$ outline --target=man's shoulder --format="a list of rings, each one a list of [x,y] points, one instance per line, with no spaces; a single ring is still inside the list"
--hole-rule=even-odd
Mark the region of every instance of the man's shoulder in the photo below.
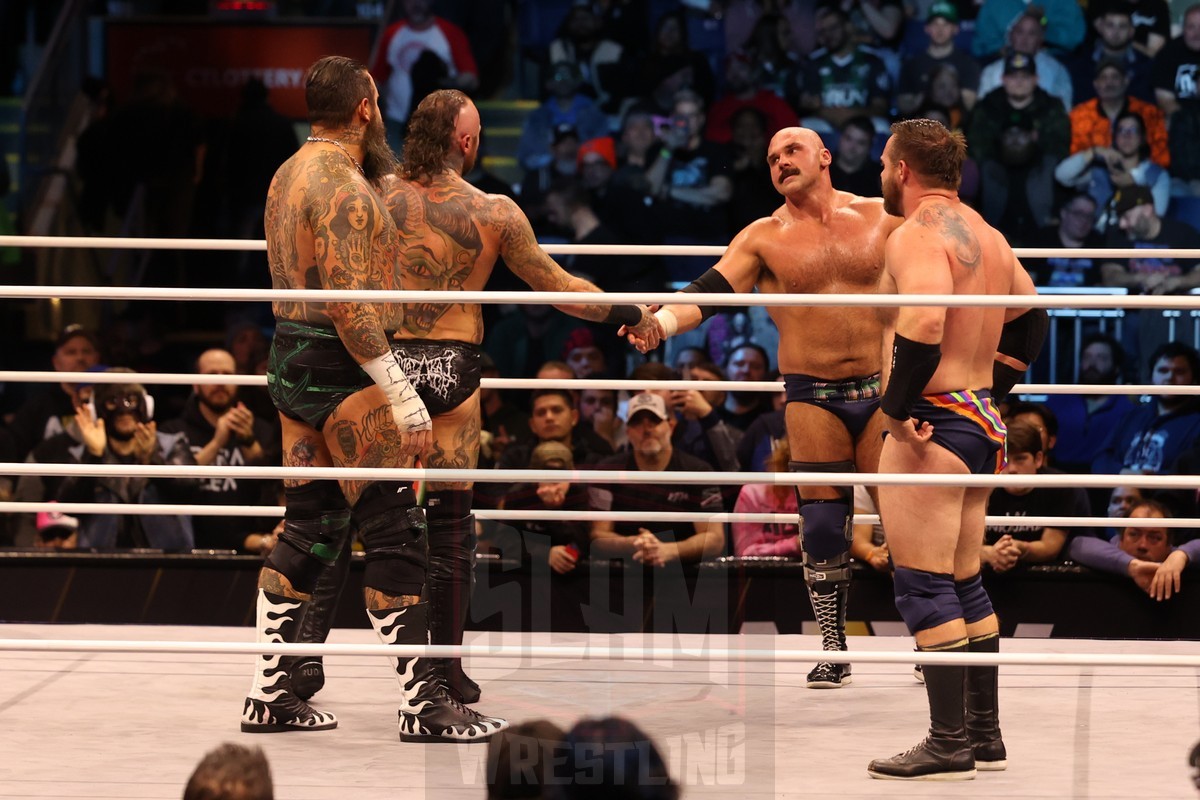
[[[595,469],[600,470],[619,470],[627,468],[632,462],[630,454],[622,452],[603,457],[591,466]],[[636,468],[635,464],[632,468]]]
[[[675,449],[667,466],[667,471],[690,471],[711,472],[715,470],[712,465],[700,458],[691,454]]]

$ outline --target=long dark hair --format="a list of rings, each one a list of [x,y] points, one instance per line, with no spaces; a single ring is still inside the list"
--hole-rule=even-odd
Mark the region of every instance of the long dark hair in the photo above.
[[[469,101],[466,95],[457,90],[437,90],[426,96],[418,105],[411,116],[405,141],[401,174],[406,180],[427,181],[446,168],[458,116]]]

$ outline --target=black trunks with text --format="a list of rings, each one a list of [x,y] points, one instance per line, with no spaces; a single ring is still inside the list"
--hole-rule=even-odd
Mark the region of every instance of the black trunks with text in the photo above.
[[[482,350],[479,345],[451,340],[392,339],[391,347],[401,368],[425,404],[430,416],[438,416],[454,409],[470,398],[479,387],[482,364]]]

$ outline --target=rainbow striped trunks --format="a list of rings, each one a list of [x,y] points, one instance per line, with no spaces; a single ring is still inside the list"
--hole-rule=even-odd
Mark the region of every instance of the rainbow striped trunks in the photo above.
[[[910,416],[921,422],[929,422],[934,428],[932,441],[959,457],[972,474],[999,474],[1007,463],[1005,443],[1007,430],[989,390],[964,390],[948,393],[925,395],[915,403]]]

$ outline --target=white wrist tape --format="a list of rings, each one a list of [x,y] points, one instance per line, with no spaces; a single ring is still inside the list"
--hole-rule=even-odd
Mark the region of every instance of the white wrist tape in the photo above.
[[[669,338],[678,332],[679,324],[677,316],[667,307],[663,307],[654,313],[663,330],[663,340]]]
[[[403,432],[430,430],[432,426],[426,407],[400,367],[394,353],[390,351],[363,364],[362,368],[384,392],[390,404],[397,427]]]

